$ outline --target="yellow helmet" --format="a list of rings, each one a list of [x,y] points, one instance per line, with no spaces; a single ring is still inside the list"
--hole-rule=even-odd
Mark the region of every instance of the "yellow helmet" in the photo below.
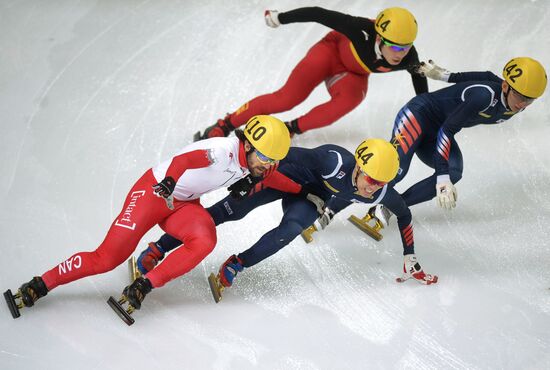
[[[375,30],[381,37],[388,41],[396,44],[405,45],[412,44],[416,38],[418,29],[416,20],[412,14],[406,9],[398,7],[392,7],[383,10],[379,13],[375,21]]]
[[[528,57],[518,57],[510,60],[503,68],[503,76],[506,82],[517,92],[529,98],[538,98],[544,93],[547,83],[547,77],[544,67],[537,61]]]
[[[355,152],[355,158],[358,165],[362,171],[375,180],[387,183],[394,179],[399,168],[399,157],[397,151],[393,145],[385,140],[374,138],[365,140],[358,146]]]
[[[274,160],[281,160],[287,156],[290,146],[290,134],[286,125],[280,120],[274,117],[266,115],[258,115],[249,119],[244,129],[244,134],[246,138],[254,148],[258,150],[262,154],[267,157]]]

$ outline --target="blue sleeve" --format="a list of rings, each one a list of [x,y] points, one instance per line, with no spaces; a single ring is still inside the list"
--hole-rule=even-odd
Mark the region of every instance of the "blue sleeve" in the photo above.
[[[410,210],[401,196],[395,189],[389,188],[381,203],[391,211],[397,218],[398,227],[400,232],[403,248],[403,254],[406,255],[415,253],[414,248],[414,240],[412,220],[412,215]]]
[[[352,204],[352,202],[333,196],[324,204],[336,214],[348,206]]]
[[[485,72],[472,72],[452,73],[450,74],[448,82],[453,83],[465,82],[482,81],[491,81],[501,83],[503,80],[490,71]]]
[[[437,136],[435,156],[435,168],[437,176],[449,174],[448,163],[451,150],[451,144],[454,137],[462,128],[465,123],[489,107],[494,97],[494,92],[488,87],[484,85],[474,86],[469,86],[463,90],[462,95],[463,100],[447,118],[440,128]]]
[[[298,165],[313,170],[320,171],[323,163],[322,158],[322,153],[319,148],[311,149],[295,147],[291,147],[287,155],[280,163],[281,165],[286,163]]]

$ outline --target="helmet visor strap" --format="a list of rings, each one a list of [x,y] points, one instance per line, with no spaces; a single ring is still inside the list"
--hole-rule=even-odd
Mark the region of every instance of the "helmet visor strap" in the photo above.
[[[388,183],[374,179],[368,175],[362,170],[361,169],[361,174],[362,174],[365,180],[369,185],[382,187],[386,185]]]
[[[407,51],[413,46],[412,42],[411,44],[403,45],[392,43],[383,38],[382,39],[383,44],[389,47],[394,51],[399,52]]]
[[[274,164],[276,161],[264,155],[256,149],[255,148],[255,153],[259,162],[265,165],[266,164]]]

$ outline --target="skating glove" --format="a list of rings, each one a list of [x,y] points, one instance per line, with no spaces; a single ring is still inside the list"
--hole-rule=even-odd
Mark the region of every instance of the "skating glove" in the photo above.
[[[450,182],[438,182],[436,186],[436,194],[437,204],[442,208],[450,210],[456,206],[457,195],[457,191],[454,185]]]
[[[404,255],[403,275],[395,280],[398,282],[403,282],[411,278],[422,284],[428,285],[437,283],[439,277],[435,275],[426,274],[418,262],[415,254]]]
[[[278,17],[279,13],[277,10],[266,10],[264,14],[266,25],[273,28],[277,28],[280,24]]]
[[[176,183],[174,179],[169,176],[164,178],[161,182],[152,186],[154,190],[155,195],[166,199],[170,197],[170,196],[173,192],[175,188]]]
[[[326,207],[325,207],[322,214],[320,216],[315,222],[315,226],[317,230],[321,229],[323,230],[329,225],[333,218],[335,214],[330,208]]]
[[[431,60],[429,60],[428,63],[422,62],[417,66],[416,72],[423,76],[423,77],[427,77],[431,79],[443,81],[448,82],[449,77],[451,72],[437,65]]]
[[[232,197],[239,200],[243,199],[248,196],[248,195],[254,187],[259,181],[259,178],[253,176],[249,174],[247,176],[239,180],[230,186],[228,188]]]
[[[316,195],[312,189],[311,189],[306,185],[302,185],[302,187],[299,194],[298,195],[306,199],[311,202],[316,206],[317,211],[321,216],[324,212],[325,204],[325,201],[320,197]]]

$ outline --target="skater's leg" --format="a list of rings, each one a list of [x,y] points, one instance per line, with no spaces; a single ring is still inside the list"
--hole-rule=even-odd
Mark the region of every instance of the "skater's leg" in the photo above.
[[[284,214],[280,224],[275,228],[265,234],[251,247],[238,255],[239,259],[243,262],[243,267],[250,267],[269,257],[287,245],[299,235],[306,228],[313,224],[318,215],[315,205],[307,200],[290,196],[283,199]]]
[[[403,198],[408,206],[411,206],[431,200],[436,196],[436,188],[437,176],[434,172],[434,174],[413,185],[402,194]],[[453,137],[451,145],[451,150],[449,158],[449,175],[452,183],[455,184],[462,178],[463,168],[463,159],[461,151]],[[419,159],[431,168],[435,168],[434,154],[435,150],[435,140],[430,140],[430,141],[418,148],[416,152]]]
[[[184,274],[190,271],[212,251],[216,244],[216,231],[214,223],[210,215],[200,204],[194,203],[188,203],[161,223],[160,226],[167,232],[183,242],[183,245],[177,248],[170,254],[157,266],[151,271],[144,276],[151,281],[153,287],[157,288],[162,286],[171,280]]]
[[[135,249],[142,236],[159,221],[170,214],[170,210],[166,206],[164,200],[153,195],[151,187],[156,181],[149,170],[134,186],[128,194],[121,212],[113,222],[104,240],[94,252],[80,252],[73,255],[41,276],[49,291],[60,285],[74,281],[87,276],[103,273],[111,270],[126,260]]]
[[[313,46],[302,60],[294,68],[285,84],[277,91],[257,97],[244,104],[228,117],[233,127],[238,127],[244,124],[252,117],[259,114],[270,114],[288,111],[305,100],[313,90],[317,86],[326,78],[331,75],[331,68],[333,63],[332,59],[336,57],[334,53],[334,48],[328,45],[322,40]]]
[[[349,72],[344,72],[331,77],[325,81],[331,98],[329,101],[315,107],[307,113],[297,119],[296,123],[298,131],[302,133],[306,131],[330,125],[357,107],[364,99],[367,93],[368,85],[368,75],[360,75]]]

